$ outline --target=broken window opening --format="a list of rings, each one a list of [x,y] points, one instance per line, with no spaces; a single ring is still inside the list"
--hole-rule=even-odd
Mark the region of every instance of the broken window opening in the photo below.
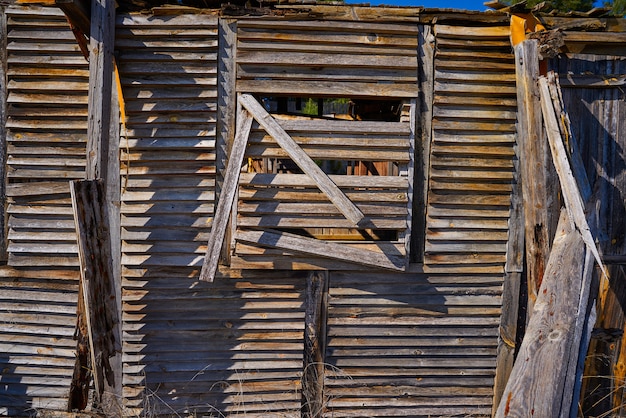
[[[403,100],[387,99],[354,99],[342,97],[325,98],[315,97],[307,97],[265,96],[260,99],[268,113],[295,116],[316,117],[330,119],[391,122],[400,122]]]
[[[408,160],[408,132],[387,131],[387,124],[374,127],[359,122],[407,122],[407,104],[401,100],[303,97],[262,96],[257,99],[263,106],[286,130],[326,175],[352,177],[399,177],[405,173]],[[328,205],[322,193],[314,186],[245,185],[246,190],[254,196],[244,201],[255,201],[255,206],[241,205],[239,225],[267,227],[277,231],[328,241],[364,242],[400,242],[404,239],[406,222],[406,187],[385,186],[374,180],[364,183],[354,178],[349,186],[339,186],[367,211],[373,220],[357,227],[344,220],[338,211]],[[302,175],[303,172],[293,159],[275,156],[283,152],[273,142],[271,136],[259,127],[252,130],[246,170],[249,174],[286,175]],[[390,146],[397,147],[398,161],[386,154],[390,152]],[[267,200],[260,205],[258,199],[271,199],[277,202],[274,208]],[[257,209],[256,213],[247,212],[249,206]],[[257,223],[252,225],[251,217],[258,217]],[[257,210],[264,207],[264,214]],[[296,213],[297,208],[304,212]]]

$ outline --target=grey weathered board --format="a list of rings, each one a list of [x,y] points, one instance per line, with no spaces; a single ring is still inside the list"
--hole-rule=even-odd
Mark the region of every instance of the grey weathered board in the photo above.
[[[626,172],[624,168],[624,151],[626,147],[626,108],[622,87],[612,84],[609,80],[618,80],[620,74],[626,74],[626,58],[622,56],[591,57],[587,55],[570,54],[552,59],[551,68],[558,72],[560,80],[565,81],[561,84],[563,100],[571,121],[573,138],[569,141],[572,151],[579,150],[590,185],[599,202],[598,213],[600,238],[599,246],[609,272],[610,289],[600,304],[608,308],[599,308],[597,328],[622,328],[624,323],[623,314],[618,302],[623,296],[622,281],[614,278],[620,278],[624,267],[610,262],[621,259],[626,252],[626,241],[624,237],[626,214],[624,199],[626,192]],[[599,414],[615,406],[619,408],[620,397],[605,396],[615,390],[614,382],[624,379],[620,363],[600,361],[608,355],[620,362],[623,357],[623,343],[607,342],[593,335],[591,341],[582,390],[588,395],[582,407],[586,415]],[[566,83],[570,74],[576,79],[576,83]],[[607,80],[598,88],[597,79]],[[575,123],[581,119],[587,123]],[[612,313],[610,306],[616,307]]]
[[[156,18],[139,15],[122,15],[117,18],[116,47],[126,118],[121,131],[120,152],[122,267],[122,302],[124,322],[124,366],[123,391],[129,413],[138,413],[144,405],[144,399],[153,399],[156,412],[166,410],[169,406],[178,409],[190,404],[187,398],[169,395],[172,386],[178,390],[193,379],[207,365],[193,345],[197,340],[199,322],[189,321],[199,313],[193,308],[208,303],[202,292],[191,290],[188,277],[196,277],[203,258],[214,211],[218,28],[215,16],[190,15]],[[163,346],[162,341],[177,341],[172,347]],[[170,307],[186,307],[174,313]],[[184,355],[183,347],[190,352]]]

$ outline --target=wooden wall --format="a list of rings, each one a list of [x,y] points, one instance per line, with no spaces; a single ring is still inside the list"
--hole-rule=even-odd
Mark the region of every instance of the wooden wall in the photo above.
[[[193,383],[193,375],[208,364],[200,364],[203,351],[197,351],[199,345],[206,345],[200,331],[207,328],[197,316],[202,304],[212,304],[206,295],[193,289],[194,266],[201,265],[212,220],[215,196],[215,151],[217,79],[217,19],[212,16],[173,16],[158,18],[139,15],[123,16],[117,18],[115,47],[122,91],[125,120],[122,126],[120,145],[122,270],[123,348],[123,392],[129,412],[144,408],[157,412],[190,405],[190,396],[171,395],[171,391]]]
[[[0,268],[0,415],[19,416],[31,415],[43,409],[62,410],[66,408],[75,355],[74,333],[78,285],[78,262],[68,180],[79,179],[84,176],[87,115],[88,68],[64,16],[58,9],[12,7],[5,8],[7,28],[7,59],[6,68],[8,83],[6,137],[6,182],[8,225],[8,264]]]
[[[116,48],[125,116],[120,140],[124,405],[128,415],[214,414],[256,416],[300,416],[304,339],[306,269],[335,267],[329,276],[325,361],[325,417],[458,415],[487,416],[491,413],[513,165],[515,102],[513,67],[506,26],[436,24],[435,62],[418,55],[418,24],[257,19],[221,20],[210,14],[170,16],[122,15],[117,20]],[[404,272],[386,272],[338,261],[325,265],[323,260],[239,244],[231,269],[222,267],[213,284],[198,281],[220,185],[220,152],[228,148],[229,132],[224,113],[235,101],[217,96],[227,78],[233,83],[229,95],[237,92],[261,95],[393,98],[405,103],[404,117],[394,122],[287,120],[279,121],[317,159],[334,158],[334,144],[346,159],[396,163],[393,175],[348,180],[349,196],[372,211],[374,221],[398,233],[398,239],[383,243],[406,256],[405,234],[411,220],[412,174],[416,119],[419,65],[434,74],[433,132],[428,197],[424,264],[414,264]],[[71,86],[72,105],[46,106],[45,118],[29,108],[41,94],[56,95],[15,75],[9,87],[9,190],[13,190],[10,222],[26,218],[27,231],[11,228],[9,257],[35,269],[3,273],[0,303],[24,313],[3,314],[2,334],[20,343],[0,346],[18,350],[19,356],[0,360],[11,367],[10,386],[24,406],[32,384],[49,397],[51,409],[64,409],[65,380],[71,376],[76,271],[51,270],[56,264],[73,265],[73,225],[65,189],[66,179],[83,175],[82,120],[86,104],[86,73],[81,72],[50,90]],[[254,173],[243,173],[240,185],[239,218],[241,228],[321,227],[349,229],[335,211],[328,217],[333,226],[299,216],[297,174],[285,174],[271,195],[292,193],[281,205],[294,205],[278,219],[268,210],[260,215],[256,209],[277,203],[271,199],[255,199]],[[36,43],[64,46],[63,70],[87,70],[73,39],[61,33],[59,13],[49,18],[20,8],[15,14],[32,13],[28,20],[54,22],[56,40]],[[262,130],[254,127],[247,157],[283,157],[282,152]],[[29,321],[42,320],[33,313],[45,312],[52,335],[29,335]],[[37,88],[21,108],[12,103],[20,89]],[[46,378],[21,363],[33,357]],[[236,55],[236,64],[228,75],[223,64]],[[26,124],[43,117],[34,134]],[[236,35],[237,43],[226,46],[223,40]],[[47,183],[52,185],[42,197],[36,193]],[[23,323],[17,328],[5,325],[16,318]],[[53,360],[40,353],[51,346]],[[62,383],[53,384],[49,376],[58,376]],[[54,53],[43,61],[57,62]],[[431,131],[423,135],[429,146]],[[46,360],[55,367],[42,368]]]

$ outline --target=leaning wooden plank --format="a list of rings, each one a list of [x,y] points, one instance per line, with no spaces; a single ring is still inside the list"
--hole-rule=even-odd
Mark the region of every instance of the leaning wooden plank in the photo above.
[[[298,145],[254,97],[248,94],[242,94],[240,97],[240,102],[254,117],[259,123],[276,141],[289,155],[300,168],[314,180],[320,189],[354,225],[358,225],[365,217],[362,213],[315,163]]]
[[[405,263],[404,257],[391,254],[387,255],[367,250],[346,247],[332,242],[318,240],[291,234],[274,231],[239,230],[235,237],[236,241],[249,243],[267,247],[283,249],[309,255],[339,260],[373,267],[399,271],[403,271]]]
[[[224,239],[231,209],[234,201],[249,134],[253,120],[252,116],[244,109],[240,109],[238,113],[239,124],[225,172],[221,196],[220,196],[208,242],[208,246],[205,258],[200,275],[200,280],[212,282],[214,280],[218,265],[221,249]]]
[[[552,153],[553,161],[559,178],[566,207],[576,227],[580,232],[585,243],[592,252],[603,274],[608,275],[602,261],[584,211],[584,203],[575,178],[572,171],[562,139],[558,122],[555,114],[549,89],[548,80],[544,77],[540,77],[539,82],[542,111],[548,139]]]
[[[562,404],[565,381],[578,311],[578,307],[584,263],[584,242],[579,233],[573,229],[566,211],[562,211],[557,233],[543,279],[523,341],[495,417],[500,418],[511,416],[525,416],[558,417],[561,411],[569,411],[569,405]]]
[[[117,308],[112,271],[111,245],[108,233],[109,224],[103,184],[101,180],[70,181],[70,188],[75,221],[78,238],[79,257],[81,269],[81,283],[80,290],[83,297],[79,302],[79,327],[79,335],[87,328],[91,361],[91,371],[93,375],[97,402],[101,400],[105,387],[105,378],[110,388],[114,386],[115,377],[109,359],[114,356],[119,347],[119,343],[116,339],[118,322]],[[72,386],[89,386],[89,374],[81,376],[88,381],[74,381]],[[77,361],[76,368],[83,366]]]

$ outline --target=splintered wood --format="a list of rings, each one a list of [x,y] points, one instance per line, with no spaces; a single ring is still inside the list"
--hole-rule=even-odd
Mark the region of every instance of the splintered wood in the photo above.
[[[111,245],[109,237],[107,209],[102,182],[98,180],[71,181],[70,187],[78,240],[79,256],[81,267],[80,294],[83,298],[79,302],[77,331],[78,337],[78,354],[76,368],[90,366],[94,381],[96,401],[99,402],[104,392],[106,382],[110,387],[115,385],[114,371],[111,366],[109,360],[120,346],[121,341],[116,341],[116,328],[118,321],[117,308],[111,262]],[[89,379],[90,374],[76,369],[74,375],[78,380],[73,383],[80,391],[90,384],[83,379]],[[90,365],[84,365],[86,333],[88,333]],[[80,404],[84,407],[86,399]]]

